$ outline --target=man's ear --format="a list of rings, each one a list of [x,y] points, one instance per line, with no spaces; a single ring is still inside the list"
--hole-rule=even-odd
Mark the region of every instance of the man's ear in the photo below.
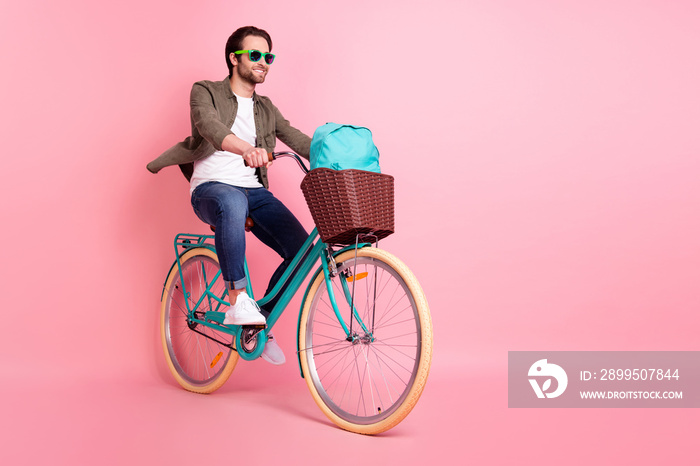
[[[236,54],[232,52],[229,56],[229,59],[233,66],[237,66],[238,65],[237,60],[237,56]]]

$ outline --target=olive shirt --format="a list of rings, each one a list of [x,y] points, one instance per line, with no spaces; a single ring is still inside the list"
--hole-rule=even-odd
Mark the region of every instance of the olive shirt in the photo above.
[[[192,135],[169,149],[147,165],[149,171],[156,173],[166,166],[178,165],[189,182],[193,171],[193,162],[209,156],[218,150],[222,150],[223,139],[230,134],[238,110],[238,102],[231,89],[229,79],[217,82],[207,81],[196,82],[192,88],[190,96]],[[263,148],[268,152],[273,152],[278,138],[298,154],[308,159],[311,139],[306,135],[290,125],[289,121],[285,119],[269,98],[253,93],[256,146]],[[265,188],[269,187],[266,167],[260,167],[255,171],[260,182]]]

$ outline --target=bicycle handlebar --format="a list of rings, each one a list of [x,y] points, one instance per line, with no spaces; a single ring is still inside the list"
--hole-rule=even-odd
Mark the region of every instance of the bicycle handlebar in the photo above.
[[[268,153],[268,161],[271,162],[276,159],[275,153],[269,152]],[[247,168],[248,166],[248,164],[246,160],[244,158],[244,164]]]
[[[290,157],[295,159],[297,163],[304,173],[309,173],[309,170],[301,159],[299,155],[293,152],[289,151],[285,151],[281,152],[268,152],[268,160],[271,162],[276,159],[280,157]],[[245,166],[248,166],[247,162],[244,160]]]

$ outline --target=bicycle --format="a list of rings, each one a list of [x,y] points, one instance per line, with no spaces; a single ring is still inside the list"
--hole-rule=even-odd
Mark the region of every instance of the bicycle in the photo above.
[[[221,387],[232,373],[239,359],[254,360],[262,354],[269,333],[294,295],[311,274],[300,308],[297,336],[297,356],[300,370],[316,403],[328,418],[338,426],[349,431],[364,434],[377,434],[394,427],[408,415],[421,395],[429,373],[432,354],[432,324],[427,302],[420,286],[413,274],[401,261],[389,253],[377,248],[377,244],[358,237],[354,245],[332,245],[323,243],[315,227],[303,246],[272,291],[256,302],[265,305],[278,294],[285,283],[289,283],[267,320],[266,326],[240,326],[223,324],[226,309],[229,304],[213,241],[214,235],[177,234],[174,241],[176,258],[166,278],[161,297],[161,335],[164,352],[170,371],[183,388],[196,393],[211,393]],[[270,157],[294,157],[304,172],[309,172],[298,155],[290,152],[277,152]],[[250,281],[246,292],[253,297]]]

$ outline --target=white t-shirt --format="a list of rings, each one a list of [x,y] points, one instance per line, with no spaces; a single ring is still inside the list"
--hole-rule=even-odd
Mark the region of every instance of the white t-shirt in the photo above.
[[[262,186],[255,173],[255,169],[245,166],[243,159],[240,155],[221,150],[203,159],[194,162],[194,170],[190,182],[190,195],[196,187],[206,182],[215,181],[246,188],[257,188]],[[238,106],[237,113],[231,130],[236,136],[254,146],[256,137],[253,98],[246,98],[236,95]]]

